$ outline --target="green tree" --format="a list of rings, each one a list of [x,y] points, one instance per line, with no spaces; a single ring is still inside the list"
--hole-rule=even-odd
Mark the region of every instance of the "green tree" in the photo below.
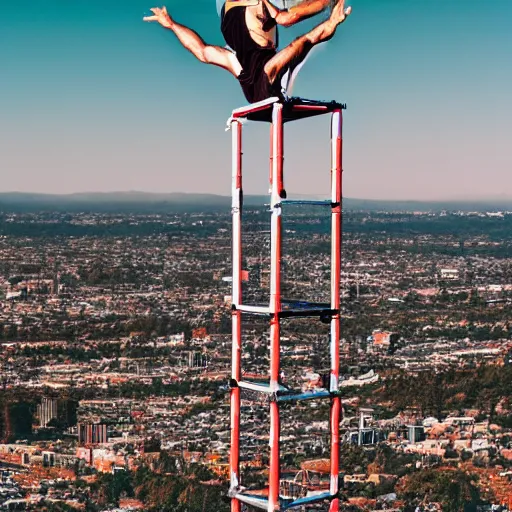
[[[426,505],[432,503],[440,503],[444,512],[464,512],[468,507],[483,504],[477,484],[477,477],[466,473],[462,471],[437,471],[434,469],[429,469],[412,474],[405,480],[405,484],[400,492],[398,497],[403,500],[408,504],[406,510],[412,510],[419,505]]]

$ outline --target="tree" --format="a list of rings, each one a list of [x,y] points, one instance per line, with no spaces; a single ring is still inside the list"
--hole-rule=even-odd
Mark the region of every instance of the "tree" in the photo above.
[[[397,496],[408,504],[406,510],[414,510],[415,506],[426,505],[432,503],[441,503],[444,512],[464,512],[468,507],[483,504],[477,484],[477,476],[468,474],[462,471],[437,471],[434,469],[429,469],[418,472],[406,478],[402,484],[402,488]]]

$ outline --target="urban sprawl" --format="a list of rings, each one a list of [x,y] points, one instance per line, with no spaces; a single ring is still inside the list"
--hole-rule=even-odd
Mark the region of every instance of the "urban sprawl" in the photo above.
[[[221,512],[230,510],[229,481],[231,342],[231,217],[228,208],[181,209],[149,212],[63,211],[16,211],[0,213],[0,510],[83,511]],[[342,284],[341,383],[343,409],[340,445],[341,511],[512,510],[512,214],[505,212],[432,211],[426,212],[346,210],[344,216]],[[329,402],[323,400],[281,404],[281,495],[285,498],[307,496],[329,488]],[[292,300],[330,301],[330,218],[311,210],[289,208],[283,218],[283,296]],[[329,324],[312,319],[287,319],[282,327],[281,384],[292,390],[322,392],[329,377]],[[241,485],[263,495],[268,487],[269,403],[260,394],[243,390],[241,414]],[[246,304],[269,301],[270,212],[263,208],[248,208],[243,217],[243,294]],[[269,335],[267,319],[243,316],[243,379],[268,383]],[[330,510],[327,501],[312,510]]]

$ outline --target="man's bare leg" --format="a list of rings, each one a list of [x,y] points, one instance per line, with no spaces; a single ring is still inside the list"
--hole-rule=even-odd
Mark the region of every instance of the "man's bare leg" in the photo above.
[[[300,22],[301,21],[309,18],[325,10],[330,4],[331,0],[303,0],[298,4],[289,9],[281,10],[276,7],[268,0],[263,0],[263,1],[271,15],[275,20],[277,24],[288,27]]]
[[[241,73],[242,68],[236,56],[231,52],[218,46],[208,45],[204,41],[196,32],[189,28],[178,23],[169,16],[166,7],[161,8],[152,8],[153,16],[148,16],[143,18],[144,21],[156,21],[165,28],[171,30],[176,36],[182,45],[194,55],[201,62],[215,65],[223,68],[229,71],[236,77]]]
[[[299,62],[305,58],[310,50],[316,45],[332,38],[337,28],[346,18],[351,12],[351,8],[344,9],[344,0],[339,0],[332,12],[330,18],[322,23],[306,34],[296,39],[289,45],[275,55],[265,66],[264,70],[269,79],[270,83],[274,82],[277,76],[295,60]]]

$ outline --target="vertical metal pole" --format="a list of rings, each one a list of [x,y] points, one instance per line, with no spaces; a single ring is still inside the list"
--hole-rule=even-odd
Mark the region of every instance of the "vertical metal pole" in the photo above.
[[[232,283],[232,371],[231,376],[232,380],[239,382],[241,378],[241,314],[237,307],[241,304],[242,284],[241,276],[242,266],[242,248],[241,225],[242,195],[242,124],[236,120],[231,123],[232,137],[232,226],[233,230],[232,239],[232,264],[233,268]],[[240,387],[232,387],[231,392],[231,440],[230,463],[230,488],[233,493],[240,487],[239,445],[240,437]],[[231,499],[231,512],[241,512],[241,503],[235,498]]]
[[[282,229],[280,199],[283,168],[282,141],[283,131],[282,114],[283,104],[277,103],[273,105],[272,124],[271,151],[272,177],[271,202],[272,211],[271,226],[271,258],[270,309],[272,316],[270,331],[271,340],[270,355],[270,389],[277,391],[280,371],[280,324],[279,313],[281,309],[281,234]],[[274,511],[279,503],[280,461],[280,420],[278,402],[272,401],[270,405],[270,461],[269,484],[269,503],[268,508],[269,512]]]
[[[278,110],[277,142],[276,147],[276,152],[275,156],[279,161],[277,169],[277,191],[280,198],[285,198],[286,194],[284,186],[284,176],[283,172],[284,156],[284,135],[283,137],[284,130],[283,117],[282,113],[283,109],[283,105],[281,104],[274,105],[274,110]]]
[[[281,163],[277,173],[277,193],[280,198],[283,198],[284,188],[283,163],[284,159],[284,141],[283,132],[284,130],[282,118],[282,114],[283,104],[275,104],[274,109],[279,105],[279,109],[280,111],[278,115],[280,120],[277,127],[273,121],[270,130],[270,145],[271,149],[270,162],[270,174],[269,178],[270,184],[270,193],[273,194],[273,185],[275,181],[274,172],[274,165],[273,163],[275,158],[280,159]],[[274,145],[274,131],[279,134],[275,146]]]
[[[339,385],[340,329],[340,288],[341,266],[342,218],[342,210],[341,206],[342,196],[342,117],[341,108],[332,112],[331,123],[331,188],[332,213],[331,252],[331,308],[338,311],[331,319],[331,345],[330,349],[331,355],[331,369],[330,392],[338,392]],[[331,472],[330,491],[331,495],[336,495],[339,490],[339,426],[341,410],[341,400],[339,396],[332,397],[330,417],[331,455]],[[339,512],[339,498],[334,498],[330,504],[329,512]]]
[[[273,141],[273,135],[274,127],[273,123],[271,123],[270,130],[270,156],[269,177],[269,183],[270,187],[269,189],[269,193],[272,194],[273,180],[273,164],[274,160]]]

